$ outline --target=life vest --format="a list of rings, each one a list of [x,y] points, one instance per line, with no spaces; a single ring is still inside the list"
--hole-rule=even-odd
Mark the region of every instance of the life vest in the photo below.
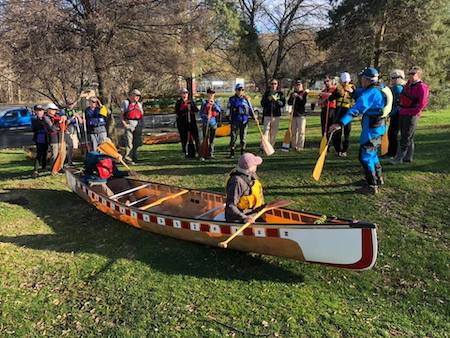
[[[96,168],[101,179],[109,179],[113,174],[114,170],[114,166],[113,162],[111,158],[101,158],[96,164]]]
[[[336,108],[336,100],[330,101],[325,100],[334,92],[336,88],[333,86],[332,86],[328,88],[324,88],[321,92],[319,96],[322,101],[325,101],[320,103],[321,107],[325,107],[326,108],[328,104],[328,108]]]
[[[88,127],[93,128],[104,126],[106,125],[106,121],[100,114],[100,108],[95,108],[93,111],[89,106],[86,110],[86,118]]]
[[[264,204],[263,189],[260,180],[256,179],[252,182],[251,191],[250,195],[242,196],[238,202],[237,207],[242,210],[258,208]],[[228,183],[232,176],[240,175],[234,171],[230,173],[227,179],[225,186],[227,189]]]
[[[339,83],[336,89],[337,92],[344,92],[344,95],[336,99],[336,105],[337,107],[350,108],[353,102],[353,100],[350,93],[346,90],[345,90],[344,86],[340,83]],[[354,85],[352,84],[347,85],[354,90]]]
[[[385,118],[387,117],[392,110],[393,102],[394,101],[393,94],[391,90],[388,86],[383,86],[385,87],[381,88],[381,91],[385,99],[385,105],[382,111],[382,117]]]
[[[47,115],[49,118],[52,124],[52,126],[56,126],[56,127],[59,131],[60,129],[59,123],[61,119],[61,116],[54,114],[56,115],[52,115],[54,116]],[[58,131],[50,130],[49,130],[48,134],[50,135],[54,135],[58,134]]]
[[[143,113],[139,104],[139,102],[131,103],[129,100],[126,114],[126,119],[129,120],[139,120],[143,118]]]

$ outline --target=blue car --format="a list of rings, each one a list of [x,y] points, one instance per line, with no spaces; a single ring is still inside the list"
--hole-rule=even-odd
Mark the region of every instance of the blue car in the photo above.
[[[31,121],[32,115],[30,111],[26,108],[14,108],[1,112],[0,113],[0,128],[23,127],[31,127]]]

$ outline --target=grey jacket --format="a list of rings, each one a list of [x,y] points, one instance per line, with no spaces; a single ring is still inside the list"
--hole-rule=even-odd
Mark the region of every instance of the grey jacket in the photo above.
[[[240,210],[237,206],[242,196],[246,196],[251,194],[251,189],[254,182],[257,178],[256,174],[252,174],[241,168],[235,168],[230,174],[230,178],[227,185],[226,190],[226,195],[225,218],[227,222],[243,222],[247,216],[246,211],[248,212],[248,210]]]

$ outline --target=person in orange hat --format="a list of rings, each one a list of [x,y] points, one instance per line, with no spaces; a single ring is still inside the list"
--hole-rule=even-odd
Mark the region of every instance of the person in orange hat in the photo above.
[[[239,159],[237,167],[231,171],[226,183],[226,195],[225,218],[227,222],[252,223],[256,221],[254,215],[260,208],[264,206],[264,199],[262,185],[256,173],[259,165],[263,162],[262,158],[251,153],[244,153]]]

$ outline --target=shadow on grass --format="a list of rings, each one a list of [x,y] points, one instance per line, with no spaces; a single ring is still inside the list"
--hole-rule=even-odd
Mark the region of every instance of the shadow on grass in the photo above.
[[[13,244],[19,246],[37,250],[48,250],[67,253],[71,252],[96,254],[109,258],[109,262],[96,275],[107,271],[114,263],[118,259],[138,260],[163,273],[178,275],[189,275],[198,277],[229,280],[264,280],[284,282],[301,282],[305,279],[302,274],[294,273],[279,266],[269,257],[264,258],[237,251],[214,248],[170,238],[135,229],[123,223],[117,221],[101,213],[71,192],[66,191],[35,189],[13,189],[0,195],[0,201],[13,204],[18,204],[32,212],[52,228],[55,234],[45,234],[10,236],[0,236],[0,242]]]

